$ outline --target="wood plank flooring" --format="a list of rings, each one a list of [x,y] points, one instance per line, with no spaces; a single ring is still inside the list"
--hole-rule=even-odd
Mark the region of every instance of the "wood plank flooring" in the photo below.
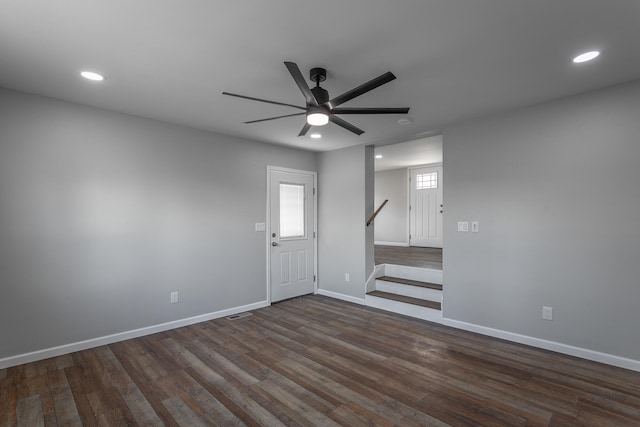
[[[0,426],[196,426],[369,425],[392,426],[578,426],[640,426],[640,373],[633,372],[494,339],[320,296],[309,296],[279,303],[253,312],[253,316],[231,321],[225,318],[37,362],[0,370]]]
[[[427,268],[442,270],[442,248],[436,248],[408,247],[379,245],[375,245],[374,256],[376,265],[389,264],[401,265],[414,267]]]

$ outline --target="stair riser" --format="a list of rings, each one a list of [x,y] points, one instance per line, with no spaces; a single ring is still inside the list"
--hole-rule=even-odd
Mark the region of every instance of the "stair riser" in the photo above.
[[[386,299],[368,295],[365,295],[365,305],[376,308],[425,320],[440,322],[442,321],[442,313],[441,311],[411,304]]]
[[[394,277],[425,282],[439,284],[443,284],[442,270],[427,269],[394,265],[389,265],[385,265],[384,275]]]
[[[376,282],[376,290],[422,299],[430,301],[442,302],[442,291],[433,289],[409,285],[381,280],[377,279]]]

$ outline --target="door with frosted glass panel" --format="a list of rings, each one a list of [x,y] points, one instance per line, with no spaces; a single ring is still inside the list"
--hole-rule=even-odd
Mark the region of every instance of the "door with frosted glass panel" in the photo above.
[[[270,220],[269,228],[270,247],[270,282],[271,302],[275,302],[314,292],[314,230],[314,197],[313,192],[315,176],[311,174],[297,173],[274,170],[269,170],[270,198],[269,202]]]

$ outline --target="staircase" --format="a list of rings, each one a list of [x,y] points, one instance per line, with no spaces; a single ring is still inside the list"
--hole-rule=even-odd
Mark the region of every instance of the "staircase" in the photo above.
[[[365,297],[365,305],[426,320],[437,321],[442,320],[442,270],[438,270],[385,264],[377,267],[375,282],[370,285]]]

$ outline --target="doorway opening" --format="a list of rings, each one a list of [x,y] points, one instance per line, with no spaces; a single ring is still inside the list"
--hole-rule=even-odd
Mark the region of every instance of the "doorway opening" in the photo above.
[[[391,264],[442,270],[443,223],[444,209],[442,170],[442,134],[412,141],[375,148],[375,207],[380,206],[385,200],[389,200],[374,221],[375,259],[375,265]]]

